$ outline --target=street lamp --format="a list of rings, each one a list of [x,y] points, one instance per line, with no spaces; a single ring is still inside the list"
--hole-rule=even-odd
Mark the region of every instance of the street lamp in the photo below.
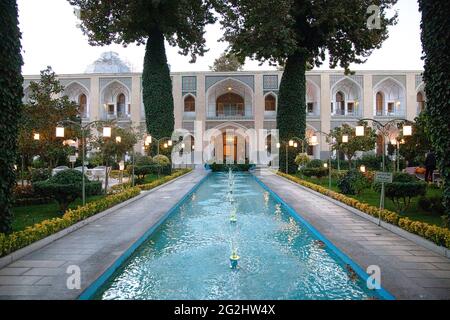
[[[360,167],[360,171],[363,173],[367,172],[366,171],[366,169],[365,165],[361,165]]]
[[[94,121],[84,124],[70,120],[63,120],[57,125],[55,134],[57,138],[64,138],[65,134],[65,129],[61,124],[65,123],[79,127],[81,129],[82,151],[82,204],[85,205],[86,203],[86,197],[85,174],[85,130],[89,129],[92,126],[99,124],[104,124],[104,121],[98,120]],[[111,137],[111,127],[105,126],[107,127],[103,127],[103,137],[107,138]],[[106,182],[105,184],[105,190],[106,188]]]
[[[173,146],[173,142],[170,138],[166,137],[161,137],[163,138],[157,139],[155,138],[150,135],[148,135],[145,140],[145,145],[148,146],[152,143],[154,139],[157,144],[157,154],[158,156],[160,152],[159,149],[160,142],[163,140],[167,140],[167,141],[163,146],[165,149]]]
[[[348,143],[349,140],[349,136],[347,135],[343,135],[342,138],[342,143]]]
[[[40,140],[40,134],[38,133],[34,133],[33,139],[36,140]]]
[[[111,127],[103,127],[103,137],[105,138],[109,138],[111,137],[111,133],[112,131]]]
[[[122,142],[122,138],[119,136],[117,136],[115,140],[116,140],[116,143],[121,143]]]
[[[56,137],[59,138],[64,138],[65,134],[65,128],[63,127],[56,127]]]
[[[355,135],[361,137],[365,135],[365,127],[363,126],[356,126],[355,131]]]
[[[331,134],[332,133],[327,133],[320,131],[316,131],[313,136],[310,137],[310,145],[318,145],[318,138],[316,134],[317,133],[325,135],[327,139],[329,146],[329,156],[328,163],[324,163],[324,168],[328,168],[329,188],[331,191],[331,185],[332,185],[331,181],[332,179],[331,175],[332,171],[331,158],[331,146],[333,142],[333,140]]]
[[[412,126],[410,125],[404,125],[403,128],[403,136],[411,136],[412,134]]]

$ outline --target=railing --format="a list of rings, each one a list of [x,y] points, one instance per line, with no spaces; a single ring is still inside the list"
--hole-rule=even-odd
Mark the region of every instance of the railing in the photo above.
[[[246,120],[253,119],[254,116],[251,114],[237,114],[239,113],[233,114],[217,114],[213,113],[215,114],[207,114],[207,119],[210,120]]]

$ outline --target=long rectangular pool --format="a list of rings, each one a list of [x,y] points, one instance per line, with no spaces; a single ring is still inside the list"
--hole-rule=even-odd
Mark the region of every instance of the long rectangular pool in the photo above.
[[[266,189],[250,174],[235,174],[233,178],[234,183],[230,186],[228,173],[212,174],[185,200],[175,210],[90,298],[95,299],[237,299],[381,299],[390,297],[384,290],[369,290],[364,279],[355,270],[355,265],[330,244]],[[240,258],[236,269],[230,268],[230,257],[234,250]],[[149,207],[159,205],[150,202]],[[232,216],[236,217],[235,222],[230,221]]]

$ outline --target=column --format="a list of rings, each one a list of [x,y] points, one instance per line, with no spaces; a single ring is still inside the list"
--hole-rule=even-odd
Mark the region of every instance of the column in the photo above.
[[[330,77],[329,73],[321,73],[320,99],[321,104],[320,109],[320,130],[326,133],[329,133],[331,129],[331,109],[330,105],[331,101],[330,84]],[[318,148],[316,147],[319,151],[315,150],[315,158],[319,158],[323,160],[327,159],[329,156],[329,146],[326,140],[326,136],[322,135]]]
[[[405,113],[407,121],[408,120],[413,121],[417,115],[417,96],[415,78],[416,74],[414,73],[407,73],[406,76],[406,93],[405,91],[406,99]]]

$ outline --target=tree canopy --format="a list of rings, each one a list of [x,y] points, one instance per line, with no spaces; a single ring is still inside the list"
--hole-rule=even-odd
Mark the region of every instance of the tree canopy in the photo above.
[[[220,54],[222,55],[214,61],[213,65],[209,67],[211,71],[220,72],[228,72],[241,71],[243,68],[244,63],[239,60],[234,54],[225,52],[225,53]]]
[[[63,145],[62,139],[55,136],[55,128],[64,120],[81,121],[77,104],[70,101],[68,97],[64,94],[64,88],[59,81],[51,67],[47,67],[45,70],[41,71],[41,77],[39,81],[31,81],[29,88],[30,92],[28,100],[23,107],[23,117],[20,124],[19,131],[19,141],[18,145],[20,154],[29,158],[37,155],[51,168],[58,164],[58,160],[62,159],[66,160],[72,149],[67,145]],[[65,139],[77,140],[77,129],[69,127],[65,130]],[[39,134],[39,140],[34,140],[34,133]]]
[[[395,24],[397,15],[388,16],[388,11],[398,0],[354,0],[350,1],[334,0],[269,0],[265,1],[249,0],[222,0],[217,3],[216,8],[222,15],[221,23],[224,30],[223,40],[230,42],[230,52],[242,60],[247,57],[272,64],[284,66],[284,72],[280,84],[277,115],[277,123],[280,139],[285,142],[294,136],[304,137],[306,125],[306,102],[305,71],[312,66],[319,66],[328,58],[331,69],[339,66],[349,72],[350,63],[363,63],[375,48],[379,48],[388,35],[388,26]],[[293,155],[289,160],[289,171],[295,170]],[[285,153],[280,153],[280,163],[285,162]]]
[[[209,1],[199,0],[162,0],[158,1],[138,0],[131,1],[127,0],[104,1],[98,0],[67,0],[79,9],[81,22],[81,30],[88,36],[90,45],[107,45],[114,43],[126,46],[131,43],[146,44],[146,54],[144,60],[143,77],[143,95],[148,133],[157,138],[171,135],[174,129],[174,111],[170,73],[165,52],[164,40],[180,49],[179,54],[190,55],[191,62],[195,62],[198,55],[202,56],[207,50],[205,44],[204,34],[206,25],[215,21]]]
[[[388,11],[398,0],[355,0],[351,1],[331,0],[310,1],[276,0],[259,1],[251,0],[219,0],[218,10],[224,14],[221,23],[225,32],[223,39],[231,43],[231,51],[239,57],[249,57],[262,61],[267,61],[274,64],[285,64],[287,59],[293,54],[300,53],[314,66],[320,66],[325,60],[328,53],[331,69],[339,66],[348,70],[351,63],[363,63],[373,50],[380,47],[383,42],[388,36],[388,26],[395,24],[397,15],[388,16]],[[380,20],[376,20],[376,13]]]

